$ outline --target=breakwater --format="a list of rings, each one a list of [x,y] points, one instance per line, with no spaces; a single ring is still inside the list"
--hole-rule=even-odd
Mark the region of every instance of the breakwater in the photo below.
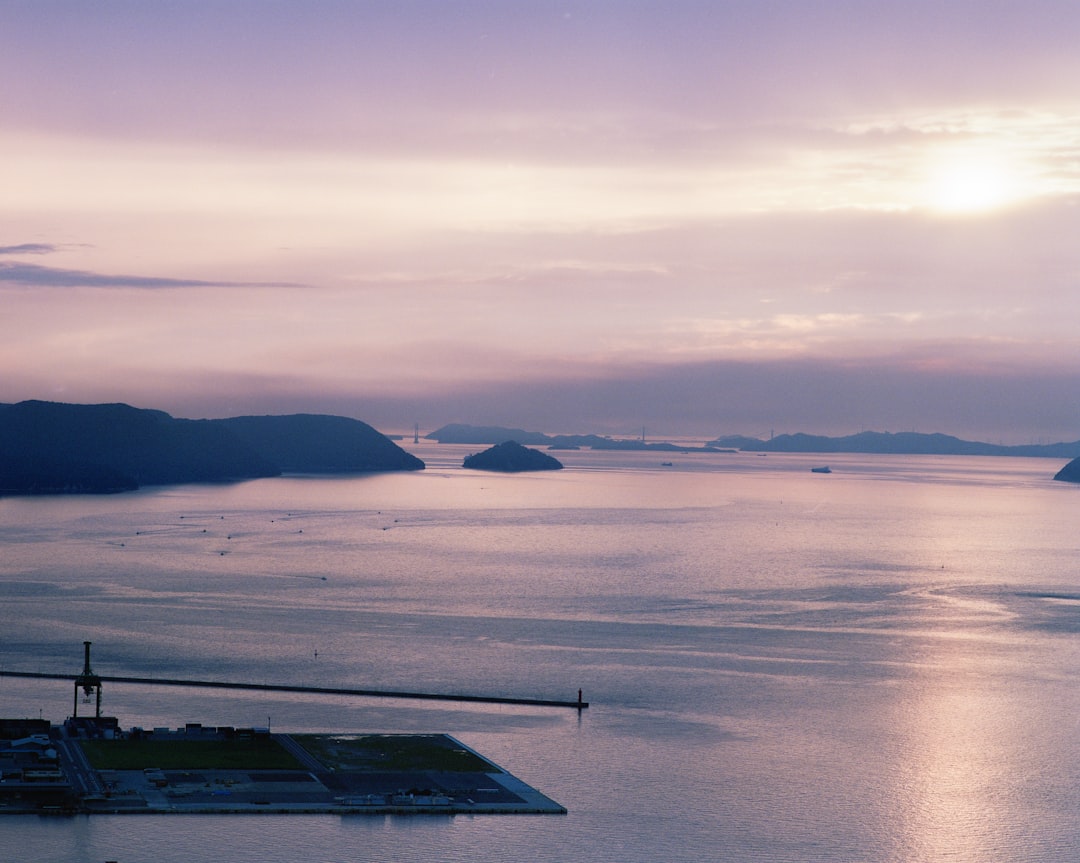
[[[236,682],[150,677],[96,675],[97,679],[104,683],[246,690],[367,697],[447,701],[583,709],[589,706],[589,702],[583,701],[579,690],[577,700],[565,700],[465,694],[431,693],[410,691],[339,687],[329,687],[262,683]],[[0,677],[11,677],[62,680],[74,683],[76,675],[39,672],[25,672],[0,670]]]

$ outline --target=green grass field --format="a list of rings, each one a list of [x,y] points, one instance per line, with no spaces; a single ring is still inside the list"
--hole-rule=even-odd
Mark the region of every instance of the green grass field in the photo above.
[[[93,768],[100,770],[143,770],[151,767],[166,770],[292,770],[303,769],[293,756],[272,739],[191,740],[178,737],[169,739],[86,740],[79,743]],[[328,769],[342,771],[411,771],[494,772],[499,769],[442,735],[348,735],[298,734],[292,738]]]
[[[271,769],[283,770],[300,769],[300,764],[273,740],[103,740],[81,741],[80,745],[94,769],[139,770],[158,767],[163,770],[232,769],[250,770]]]

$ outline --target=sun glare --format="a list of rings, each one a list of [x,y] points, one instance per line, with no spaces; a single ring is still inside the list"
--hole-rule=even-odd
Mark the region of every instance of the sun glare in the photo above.
[[[940,157],[933,162],[928,171],[926,201],[933,209],[947,213],[977,213],[1002,207],[1017,199],[1020,194],[1014,172],[1004,159],[983,153],[953,152]]]

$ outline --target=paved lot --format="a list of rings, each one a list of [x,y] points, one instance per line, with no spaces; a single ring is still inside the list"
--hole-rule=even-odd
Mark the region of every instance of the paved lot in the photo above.
[[[484,759],[491,771],[403,770],[379,770],[367,765],[352,768],[325,764],[289,735],[274,735],[274,740],[296,757],[302,769],[290,770],[201,769],[191,770],[92,770],[80,754],[69,754],[72,769],[89,790],[83,804],[89,812],[218,813],[252,812],[361,813],[565,813],[561,806]],[[464,752],[482,758],[448,736],[443,744],[451,752]],[[342,747],[344,738],[333,738],[334,747]],[[364,763],[368,753],[359,753],[355,760]],[[79,749],[73,741],[67,749]],[[426,745],[433,737],[423,736]],[[402,735],[406,747],[410,738]]]

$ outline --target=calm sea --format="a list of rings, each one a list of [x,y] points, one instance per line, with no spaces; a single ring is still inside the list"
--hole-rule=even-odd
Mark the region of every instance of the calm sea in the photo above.
[[[77,674],[88,639],[97,673],[573,699],[580,687],[593,706],[587,711],[236,692],[105,684],[104,709],[127,726],[177,726],[189,721],[303,731],[431,731],[451,733],[568,808],[568,816],[484,817],[132,816],[0,817],[0,861],[156,863],[318,861],[897,861],[1059,861],[1080,858],[1080,489],[1049,479],[1062,463],[1036,459],[830,456],[831,475],[811,474],[821,457],[567,452],[564,472],[502,477],[461,469],[468,448],[406,444],[430,464],[425,472],[344,478],[290,477],[229,485],[170,487],[111,497],[0,500],[0,668]],[[72,690],[63,682],[0,678],[0,715],[62,719],[72,712]]]

